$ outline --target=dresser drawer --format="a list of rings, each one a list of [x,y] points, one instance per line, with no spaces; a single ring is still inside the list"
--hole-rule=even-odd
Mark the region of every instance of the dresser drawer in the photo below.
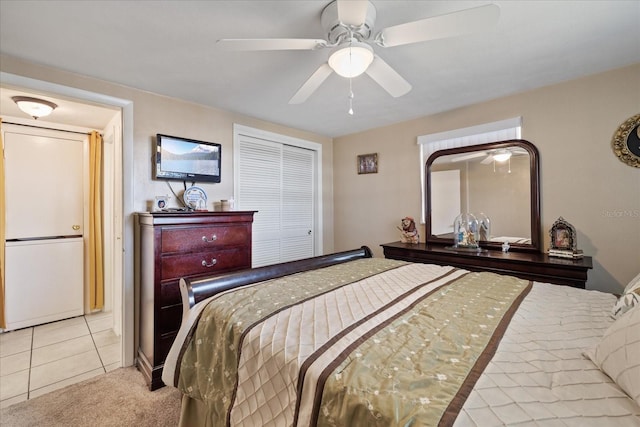
[[[250,227],[243,225],[236,226],[230,225],[222,226],[192,227],[187,228],[175,227],[162,230],[161,245],[161,253],[205,251],[214,247],[240,245],[244,245],[250,239],[251,231]]]
[[[181,304],[182,301],[179,286],[179,279],[173,279],[167,282],[162,282],[160,285],[160,292],[157,298],[156,303],[160,306],[164,306],[177,304]]]
[[[162,269],[162,280],[179,279],[183,277],[222,273],[224,271],[246,267],[250,267],[250,252],[245,246],[241,247],[202,252],[171,255],[163,256],[161,261]]]
[[[183,309],[181,304],[176,304],[174,305],[166,306],[160,308],[160,313],[157,324],[157,331],[160,336],[169,335],[175,336],[180,327],[183,313]]]
[[[158,362],[163,363],[174,341],[178,331],[174,331],[174,332],[163,334],[159,337],[155,351],[154,356]]]

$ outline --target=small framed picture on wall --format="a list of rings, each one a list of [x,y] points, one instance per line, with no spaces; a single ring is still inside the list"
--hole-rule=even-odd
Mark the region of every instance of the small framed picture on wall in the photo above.
[[[369,154],[357,155],[357,168],[358,174],[363,174],[378,173],[378,153],[371,153]]]

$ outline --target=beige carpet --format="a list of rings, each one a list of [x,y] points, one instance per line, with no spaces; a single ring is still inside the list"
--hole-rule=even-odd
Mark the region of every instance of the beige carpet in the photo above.
[[[7,407],[0,412],[0,426],[28,426],[77,426],[177,426],[180,412],[180,393],[174,388],[166,386],[150,393],[141,374],[133,367],[119,369],[64,388],[36,398]]]

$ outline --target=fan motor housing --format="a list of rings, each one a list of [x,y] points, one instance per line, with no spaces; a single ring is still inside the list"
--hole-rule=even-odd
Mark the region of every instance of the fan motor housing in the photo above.
[[[367,40],[371,35],[375,23],[376,15],[376,10],[374,6],[371,2],[367,2],[368,4],[365,20],[363,25],[357,27],[351,26],[347,26],[340,21],[338,15],[338,8],[337,1],[333,0],[322,12],[321,19],[321,24],[327,35],[327,39],[329,43],[335,44],[349,39],[350,34],[348,28],[350,29],[353,36],[360,41]]]

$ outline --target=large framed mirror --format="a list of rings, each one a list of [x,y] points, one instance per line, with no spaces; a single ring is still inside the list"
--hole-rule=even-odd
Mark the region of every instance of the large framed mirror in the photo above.
[[[453,220],[461,213],[472,213],[490,225],[480,237],[480,248],[500,250],[504,242],[508,242],[512,251],[541,252],[540,198],[539,191],[539,155],[537,149],[531,142],[524,140],[503,141],[436,151],[428,158],[425,167],[426,198],[425,202],[426,238],[427,243],[453,245]]]

